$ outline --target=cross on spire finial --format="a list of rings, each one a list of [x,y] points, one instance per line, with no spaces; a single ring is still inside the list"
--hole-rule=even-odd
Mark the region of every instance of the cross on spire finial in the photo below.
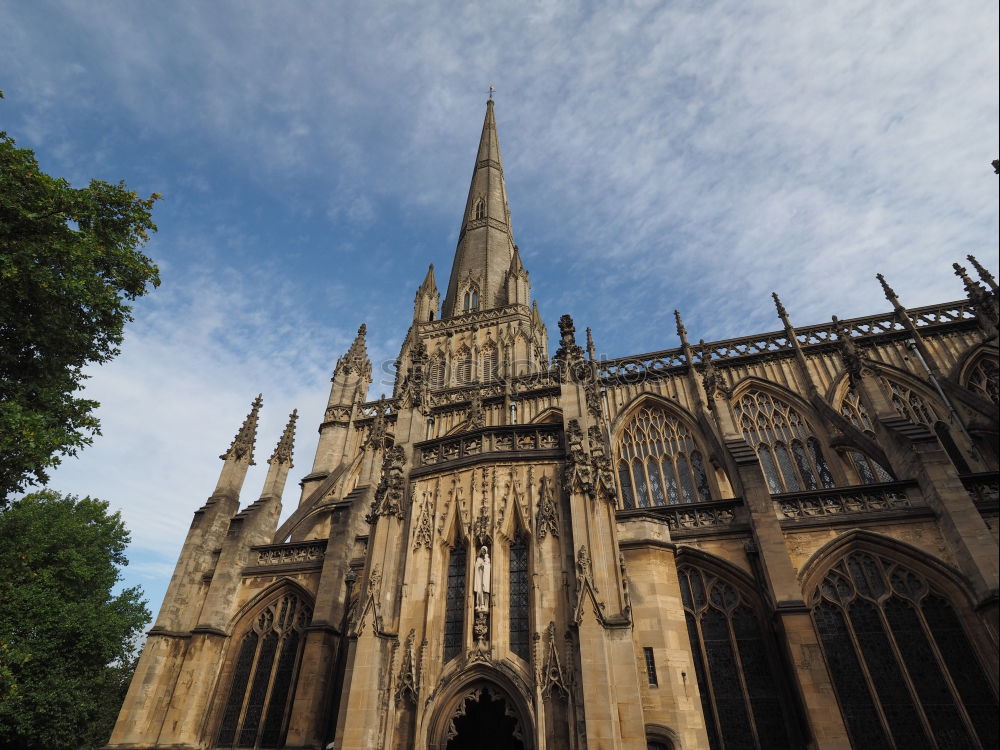
[[[494,86],[490,84],[488,88],[489,92],[489,100],[493,101],[493,97],[496,90]]]

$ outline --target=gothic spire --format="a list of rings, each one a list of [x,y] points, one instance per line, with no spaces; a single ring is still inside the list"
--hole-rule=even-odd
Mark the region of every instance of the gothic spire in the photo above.
[[[298,418],[297,409],[293,409],[291,413],[287,424],[271,456],[266,463],[271,464],[287,464],[289,468],[293,468],[292,459],[294,446],[295,424]]]
[[[434,320],[437,315],[440,299],[440,295],[437,288],[434,273],[434,265],[431,263],[423,281],[416,291],[414,302],[414,322],[428,322]]]
[[[496,128],[493,100],[488,100],[482,132],[443,310],[442,317],[449,318],[476,309],[489,309],[505,304],[505,279],[515,252],[500,149]]]
[[[338,361],[335,368],[335,378],[338,373],[350,374],[352,371],[362,375],[370,374],[371,366],[366,347],[366,337],[367,329],[366,324],[362,323],[353,342],[348,350]]]
[[[254,465],[253,456],[257,431],[259,411],[262,405],[262,393],[258,395],[251,405],[251,410],[236,434],[228,450],[219,457],[224,461],[239,460],[246,458],[248,465]]]
[[[992,290],[994,292],[998,292],[998,286],[996,280],[988,270],[983,266],[979,262],[971,253],[967,258],[977,271],[981,278]]]

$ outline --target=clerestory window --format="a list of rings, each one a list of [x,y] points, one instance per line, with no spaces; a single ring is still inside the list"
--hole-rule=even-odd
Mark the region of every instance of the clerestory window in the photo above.
[[[711,493],[703,459],[690,431],[682,421],[658,405],[642,406],[624,427],[616,445],[616,460],[623,505],[627,508],[660,506],[711,500]]]
[[[835,486],[832,474],[822,452],[820,444],[801,415],[790,405],[766,391],[752,390],[739,399],[735,407],[737,419],[747,440],[756,451],[771,494],[794,492]]]
[[[854,449],[845,452],[858,474],[863,484],[874,484],[894,481],[893,477],[889,471],[877,461],[862,451]],[[856,392],[852,388],[845,395],[841,403],[841,413],[858,429],[875,440],[874,426],[868,413]]]

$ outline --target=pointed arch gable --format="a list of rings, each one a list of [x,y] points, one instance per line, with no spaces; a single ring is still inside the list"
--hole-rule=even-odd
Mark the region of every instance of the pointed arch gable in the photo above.
[[[427,727],[427,750],[446,750],[449,723],[463,702],[471,693],[484,689],[495,690],[510,702],[510,708],[515,712],[521,727],[520,738],[526,750],[534,750],[535,719],[532,690],[527,681],[514,666],[503,660],[490,665],[479,662],[463,668],[446,669],[435,691],[424,704],[422,725]]]
[[[659,394],[646,392],[638,394],[619,409],[610,426],[613,441],[618,439],[623,428],[635,415],[642,407],[648,404],[662,408],[681,420],[695,433],[700,437],[700,429],[697,418],[677,401],[668,398]],[[701,439],[699,443],[705,443]]]
[[[802,412],[802,416],[810,422],[811,426],[815,426],[819,422],[814,407],[806,399],[786,386],[754,375],[748,375],[733,385],[730,401],[734,403],[746,395],[749,390],[761,390],[769,393],[773,396],[787,402],[796,409]]]
[[[562,423],[563,419],[563,411],[558,407],[548,407],[542,411],[532,419],[530,421],[531,424],[547,423]]]
[[[282,577],[266,587],[242,605],[231,618],[229,624],[229,631],[232,635],[245,621],[251,620],[258,615],[261,610],[269,604],[286,590],[290,591],[300,596],[310,607],[314,606],[315,596],[294,579]]]
[[[799,570],[798,577],[805,595],[812,591],[830,568],[846,555],[855,550],[875,552],[901,558],[956,591],[961,591],[966,602],[973,607],[975,603],[975,596],[972,588],[958,569],[934,555],[905,541],[867,529],[855,528],[838,535],[824,544],[813,553]]]
[[[678,566],[685,564],[703,568],[722,578],[738,584],[749,591],[757,592],[759,587],[751,574],[728,560],[690,545],[678,545],[676,551],[676,562]]]

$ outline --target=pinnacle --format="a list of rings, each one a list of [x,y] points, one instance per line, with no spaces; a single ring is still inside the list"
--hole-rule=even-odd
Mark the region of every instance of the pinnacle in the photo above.
[[[292,459],[294,444],[295,423],[298,418],[297,409],[293,409],[291,413],[287,424],[271,456],[266,463],[271,464],[280,464],[287,463],[289,468],[293,468]]]
[[[244,458],[248,460],[249,465],[254,465],[253,457],[258,423],[259,412],[263,402],[262,393],[258,395],[251,405],[251,409],[226,452],[219,457],[223,460],[240,460]]]

